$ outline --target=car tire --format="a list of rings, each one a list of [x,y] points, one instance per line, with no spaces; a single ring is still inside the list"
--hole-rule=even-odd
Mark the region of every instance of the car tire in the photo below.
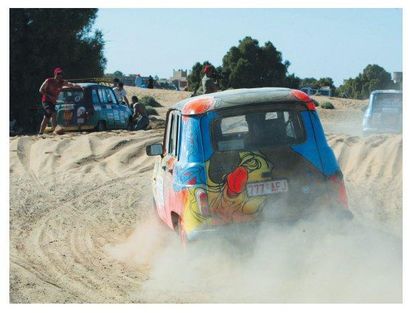
[[[182,219],[180,216],[178,220],[177,230],[179,237],[183,246],[186,247],[186,245],[188,241],[187,236],[182,223]]]
[[[371,134],[371,132],[367,131],[363,131],[362,133],[362,137],[369,137]]]
[[[129,118],[127,125],[127,129],[128,131],[132,131],[133,129],[133,125],[132,118]]]
[[[96,128],[96,131],[105,131],[106,129],[106,125],[105,121],[98,121]]]

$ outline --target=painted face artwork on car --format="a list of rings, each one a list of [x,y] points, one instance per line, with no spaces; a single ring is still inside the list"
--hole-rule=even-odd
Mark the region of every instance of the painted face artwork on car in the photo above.
[[[187,191],[186,202],[184,213],[184,223],[187,230],[195,229],[198,225],[215,224],[224,224],[232,222],[242,222],[252,220],[259,211],[265,197],[250,197],[247,195],[246,186],[249,181],[258,181],[263,173],[271,170],[271,166],[266,161],[263,156],[252,152],[229,152],[229,157],[216,153],[211,159],[206,162],[205,167],[208,174],[208,178],[206,182],[203,180],[205,173],[198,168],[185,171],[183,175],[185,183],[199,183],[195,187],[179,191],[180,192]],[[207,197],[201,202],[201,192],[206,192]],[[209,213],[204,215],[204,210]],[[222,162],[221,157],[225,160]]]
[[[264,197],[254,197],[252,198],[247,195],[246,188],[248,182],[258,180],[262,172],[270,172],[272,168],[262,155],[251,152],[237,152],[228,152],[229,156],[224,153],[215,153],[207,164],[208,172],[208,194],[210,205],[214,213],[223,223],[237,221],[245,221],[253,218],[254,214],[258,213],[260,205],[264,202]]]

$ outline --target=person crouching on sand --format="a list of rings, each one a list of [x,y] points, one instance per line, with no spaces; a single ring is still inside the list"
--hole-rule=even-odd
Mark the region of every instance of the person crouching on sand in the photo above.
[[[39,134],[43,134],[44,131],[51,118],[52,128],[53,132],[56,127],[57,123],[56,118],[56,112],[55,107],[58,97],[63,86],[69,86],[73,87],[77,85],[71,83],[63,79],[63,70],[58,67],[54,69],[54,77],[48,78],[44,81],[39,90],[42,95],[42,106],[44,111],[44,115],[40,127]]]
[[[138,98],[134,95],[132,98],[132,103],[133,111],[134,111],[132,119],[135,124],[134,126],[134,130],[137,130],[146,129],[149,124],[149,120],[147,112],[144,104],[138,102]]]

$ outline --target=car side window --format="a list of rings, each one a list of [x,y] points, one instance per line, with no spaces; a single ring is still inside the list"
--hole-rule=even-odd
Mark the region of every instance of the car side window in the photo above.
[[[179,158],[178,152],[180,143],[179,133],[180,133],[181,118],[180,114],[177,113],[177,111],[172,111],[174,112],[169,113],[166,129],[165,145],[167,152],[167,154],[171,155],[177,158]]]
[[[101,88],[101,93],[103,98],[103,102],[106,104],[111,104],[111,102],[109,102],[109,100],[107,96],[106,88]]]
[[[108,103],[117,104],[117,102],[116,98],[112,89],[105,89],[106,95],[107,93]]]
[[[100,104],[100,102],[98,96],[97,91],[96,89],[92,89],[92,103],[95,104]]]
[[[180,119],[180,115],[175,112],[173,114],[172,124],[170,132],[170,147],[169,145],[170,150],[170,154],[178,158],[178,151],[179,143],[178,139]]]
[[[179,159],[179,155],[180,137],[180,131],[181,119],[181,115],[179,114],[177,114],[175,120],[175,128],[174,126],[175,133],[175,137],[174,135],[175,141],[175,154],[174,154],[177,159]]]
[[[167,153],[168,154],[172,154],[173,148],[171,141],[171,135],[173,130],[174,112],[170,112],[168,116],[168,120],[167,125],[165,146]]]
[[[107,103],[107,101],[105,93],[103,89],[102,88],[98,88],[98,94],[100,101],[100,103],[104,103],[103,104]]]

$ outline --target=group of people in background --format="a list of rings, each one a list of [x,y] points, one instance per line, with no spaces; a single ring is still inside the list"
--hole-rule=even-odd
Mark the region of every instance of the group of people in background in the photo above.
[[[39,89],[42,99],[43,118],[40,125],[39,135],[43,134],[49,122],[51,122],[53,132],[57,128],[56,108],[57,100],[61,91],[64,86],[72,87],[76,87],[77,85],[63,79],[63,72],[62,68],[58,67],[53,70],[53,77],[48,78],[44,81]],[[138,96],[131,97],[132,103],[130,103],[127,97],[127,93],[124,88],[124,84],[119,79],[115,78],[113,81],[113,90],[119,102],[130,107],[133,113],[132,118],[133,125],[132,126],[134,130],[146,129],[149,123],[147,111],[144,104],[138,102]]]
[[[154,89],[154,79],[150,74],[148,78],[149,79],[145,79],[139,74],[138,73],[135,79],[135,86],[138,87],[143,88]]]
[[[56,111],[55,106],[60,92],[64,86],[76,86],[76,84],[71,83],[63,79],[63,71],[60,67],[54,68],[54,76],[46,79],[41,86],[39,90],[42,96],[42,106],[44,113],[40,128],[38,133],[42,135],[47,125],[51,120],[52,129],[55,129],[57,125],[56,116]],[[119,102],[128,106],[133,112],[132,118],[134,130],[146,129],[149,123],[147,111],[143,103],[139,103],[137,96],[132,96],[130,103],[127,97],[127,93],[122,82],[117,77],[113,81],[113,90]],[[214,68],[210,65],[206,65],[203,70],[204,75],[202,79],[200,88],[193,95],[206,94],[216,92],[218,89],[214,79]],[[147,88],[152,89],[154,88],[154,80],[151,74],[148,78]],[[136,83],[143,83],[143,78],[138,74],[136,79]]]

